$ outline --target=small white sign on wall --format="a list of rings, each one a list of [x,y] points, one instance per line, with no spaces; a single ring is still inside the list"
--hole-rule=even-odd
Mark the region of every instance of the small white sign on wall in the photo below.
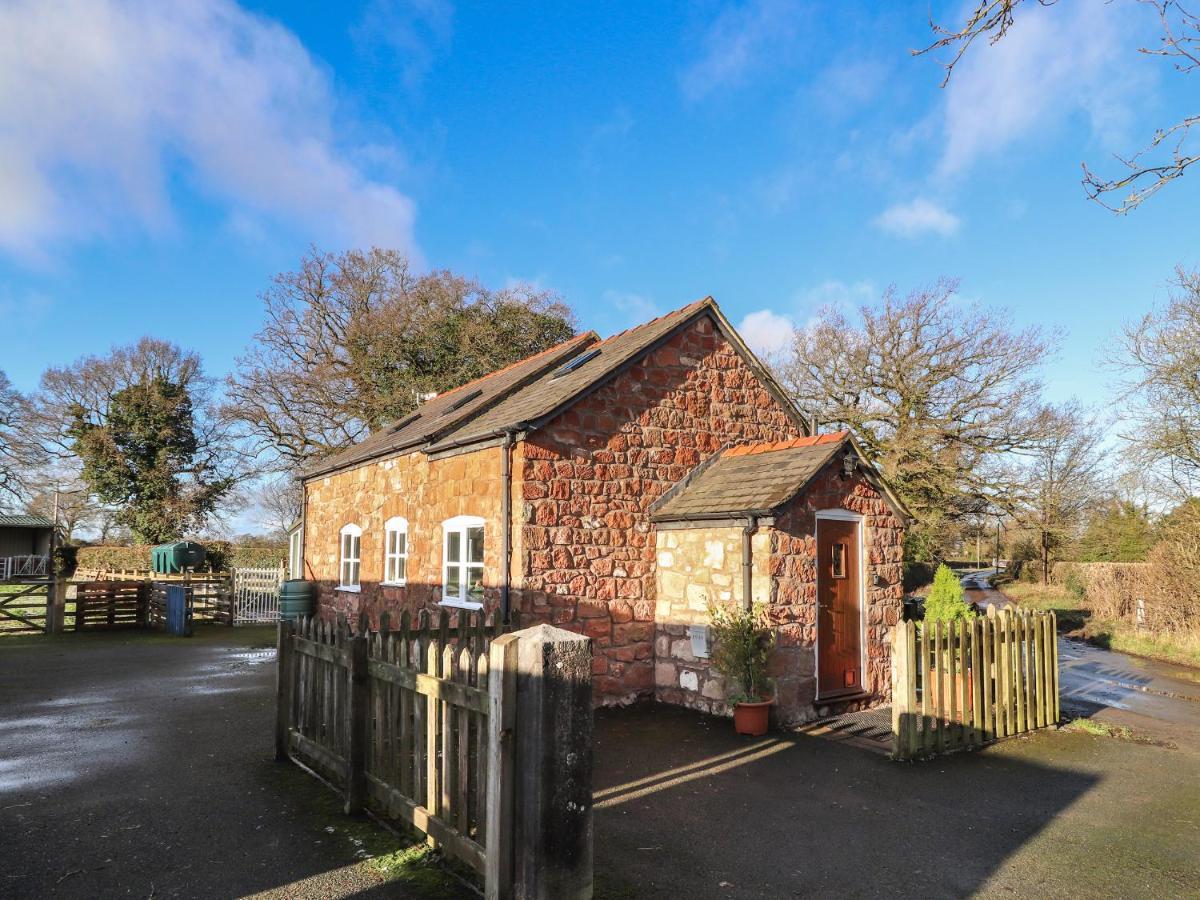
[[[709,635],[709,627],[706,625],[689,625],[689,632],[692,654],[699,659],[709,658],[710,654]]]

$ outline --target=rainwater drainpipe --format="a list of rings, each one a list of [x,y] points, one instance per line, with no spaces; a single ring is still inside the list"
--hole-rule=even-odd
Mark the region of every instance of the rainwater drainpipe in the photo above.
[[[511,532],[512,528],[511,501],[512,478],[511,463],[512,449],[514,442],[513,431],[505,431],[502,446],[502,476],[501,517],[503,521],[501,551],[500,611],[503,624],[507,625],[510,621]]]
[[[742,529],[742,570],[743,592],[743,607],[748,610],[753,607],[752,588],[752,536],[757,530],[759,518],[755,515],[749,515],[746,526]]]

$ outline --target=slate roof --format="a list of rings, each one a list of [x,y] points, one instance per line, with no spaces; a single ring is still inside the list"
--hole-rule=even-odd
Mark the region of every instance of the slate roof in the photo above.
[[[779,442],[743,445],[727,448],[662,497],[651,509],[652,519],[658,521],[716,518],[770,513],[793,497],[844,447],[852,444],[849,431],[831,433]]]
[[[714,306],[710,298],[692,304],[620,333],[589,347],[587,352],[598,351],[595,355],[567,374],[557,377],[552,372],[488,410],[456,432],[428,448],[433,452],[485,437],[507,427],[540,423],[593,386],[601,383],[625,364],[633,361],[659,340],[706,307]]]
[[[802,419],[724,318],[712,298],[706,298],[601,341],[592,331],[430,400],[400,422],[376,432],[358,444],[313,465],[303,475],[310,478],[363,463],[372,459],[415,449],[433,453],[494,438],[508,431],[525,431],[539,426],[654,348],[661,341],[700,315],[710,314],[718,326],[753,365],[786,408],[792,411],[799,427],[805,427]],[[560,374],[559,369],[576,358],[579,366]]]
[[[308,477],[343,468],[410,447],[418,447],[458,427],[486,408],[529,382],[552,371],[600,339],[594,331],[588,331],[528,358],[438,395],[420,406],[407,416],[373,433],[359,443],[312,465],[303,474]]]
[[[51,519],[43,516],[22,514],[0,514],[0,527],[35,528],[53,528],[53,523]]]

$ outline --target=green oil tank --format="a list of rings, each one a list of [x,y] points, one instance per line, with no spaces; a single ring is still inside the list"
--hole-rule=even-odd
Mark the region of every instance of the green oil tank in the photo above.
[[[152,571],[156,574],[168,574],[181,573],[188,569],[196,570],[203,565],[206,557],[206,550],[202,545],[189,541],[179,541],[155,546],[151,552]]]
[[[298,618],[311,616],[314,611],[316,595],[316,582],[299,579],[285,580],[280,587],[279,598],[279,612],[281,620],[293,620]]]

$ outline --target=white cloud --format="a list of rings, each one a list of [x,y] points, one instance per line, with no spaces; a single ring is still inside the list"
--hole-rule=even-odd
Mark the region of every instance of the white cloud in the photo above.
[[[874,282],[867,280],[848,282],[836,279],[827,279],[809,288],[798,291],[795,299],[799,306],[810,310],[828,306],[834,306],[849,310],[862,304],[871,302],[879,296],[879,291]]]
[[[896,204],[888,208],[873,220],[874,225],[887,233],[904,238],[914,238],[929,234],[949,236],[957,232],[962,222],[958,217],[943,207],[923,198],[916,198],[912,202]]]
[[[632,326],[651,320],[663,314],[664,310],[652,299],[636,293],[619,291],[610,289],[603,292],[602,299],[604,304],[614,307],[622,313],[625,320]]]
[[[779,67],[794,50],[805,8],[798,0],[748,0],[744,3],[727,6],[705,30],[700,39],[702,49],[698,58],[680,74],[680,86],[687,100],[698,100],[720,89],[741,86],[754,74]]]
[[[794,340],[795,332],[795,325],[791,318],[776,313],[770,309],[763,309],[751,313],[744,317],[737,327],[738,332],[755,353],[767,358],[776,356],[789,348]]]
[[[290,31],[227,0],[44,2],[18,0],[0,9],[0,250],[37,261],[56,243],[104,234],[129,223],[157,232],[172,226],[171,182],[181,180],[224,208],[232,221],[249,222],[261,217],[299,229],[308,238],[363,245],[378,244],[413,250],[414,202],[394,187],[371,178],[353,159],[355,148],[339,148],[332,113],[335,104],[326,74]]]
[[[1146,91],[1144,70],[1137,69],[1136,39],[1129,41],[1138,24],[1124,4],[1084,3],[1051,5],[1018,15],[1006,36],[994,45],[978,40],[953,73],[943,106],[944,147],[938,167],[940,176],[962,175],[980,160],[1000,155],[1021,139],[1043,137],[1047,129],[1076,112],[1087,114],[1093,131],[1104,143],[1118,140],[1127,126],[1135,100]]]

